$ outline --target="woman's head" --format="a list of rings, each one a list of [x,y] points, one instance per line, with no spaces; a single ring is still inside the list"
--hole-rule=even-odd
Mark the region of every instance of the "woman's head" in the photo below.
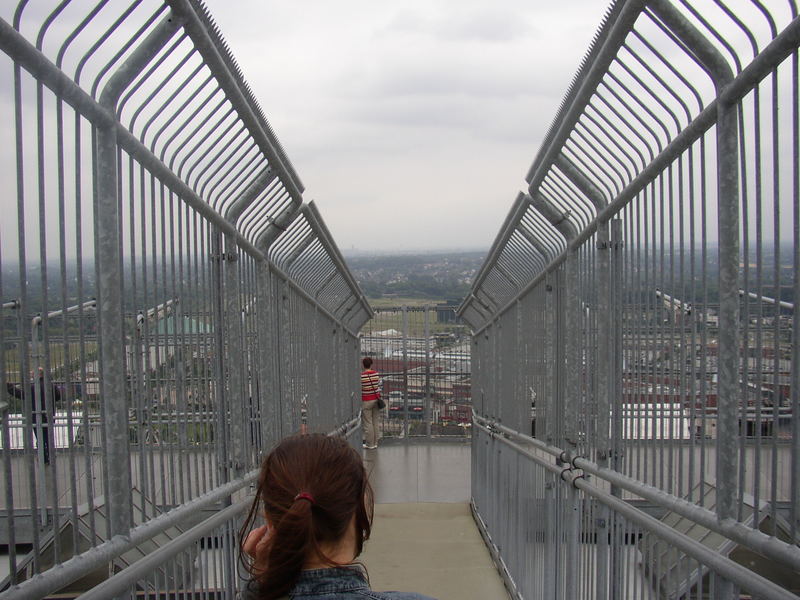
[[[368,369],[372,366],[373,362],[373,361],[370,357],[366,357],[362,359],[362,364],[364,368],[364,369]]]
[[[359,454],[343,439],[317,434],[291,436],[283,440],[264,460],[260,474],[256,499],[242,530],[242,537],[249,531],[256,516],[262,513],[270,527],[269,537],[256,554],[251,569],[253,576],[261,585],[262,597],[268,600],[285,595],[295,583],[304,565],[310,563],[334,566],[338,564],[325,551],[354,536],[355,555],[360,554],[364,541],[370,536],[373,500],[365,469]]]

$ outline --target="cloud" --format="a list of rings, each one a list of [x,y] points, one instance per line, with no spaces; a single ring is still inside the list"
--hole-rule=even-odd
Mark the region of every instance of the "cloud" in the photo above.
[[[306,200],[315,199],[335,238],[343,248],[379,246],[382,250],[490,245],[513,199],[543,136],[601,18],[605,3],[597,0],[575,0],[565,4],[507,0],[491,7],[479,0],[413,0],[399,5],[352,0],[332,4],[317,0],[300,3],[241,0],[234,12],[224,0],[207,0],[207,4],[306,187]],[[365,218],[376,227],[364,228]]]
[[[476,10],[443,14],[438,12],[435,16],[426,16],[407,10],[402,10],[396,14],[388,24],[385,30],[390,35],[400,33],[426,35],[443,41],[470,42],[507,43],[521,36],[532,35],[535,31],[526,20],[525,15],[514,14],[481,7]]]

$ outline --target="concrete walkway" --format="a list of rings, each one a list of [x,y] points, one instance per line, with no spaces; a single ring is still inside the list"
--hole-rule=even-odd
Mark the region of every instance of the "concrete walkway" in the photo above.
[[[509,597],[473,520],[469,508],[470,486],[470,446],[463,444],[411,442],[401,445],[385,445],[374,451],[363,451],[376,497],[375,517],[372,535],[361,558],[368,570],[372,587],[377,590],[415,591],[442,600],[467,600],[472,599],[505,600]]]

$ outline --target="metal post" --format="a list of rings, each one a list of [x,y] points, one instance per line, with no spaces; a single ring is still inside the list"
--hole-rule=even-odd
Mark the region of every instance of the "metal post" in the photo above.
[[[595,385],[596,411],[594,433],[588,421],[585,425],[586,435],[592,434],[596,442],[595,450],[597,463],[607,466],[609,462],[610,448],[609,436],[610,432],[611,398],[609,386],[623,375],[614,369],[611,348],[613,342],[612,327],[620,328],[621,324],[612,314],[610,308],[610,297],[612,285],[609,265],[610,239],[608,220],[598,218],[595,256],[596,266],[596,308],[594,316],[597,326],[595,355],[596,359]],[[601,504],[596,507],[595,527],[597,552],[595,594],[599,600],[608,599],[609,545],[608,528],[611,514],[607,506]],[[560,154],[555,160],[555,164],[588,199],[599,214],[608,205],[605,197],[592,181],[564,155]]]
[[[48,525],[47,505],[47,492],[45,472],[44,441],[45,429],[42,422],[47,416],[45,400],[42,396],[42,387],[39,383],[39,371],[41,367],[40,330],[42,319],[41,314],[31,320],[31,362],[32,374],[31,378],[33,393],[33,405],[31,411],[32,423],[35,430],[35,435],[37,442],[37,501],[40,505],[39,514],[39,526],[43,529]],[[52,450],[54,455],[54,446]]]
[[[793,415],[791,451],[794,458],[792,463],[790,499],[791,507],[789,517],[794,544],[800,543],[800,319],[793,313],[791,338],[792,344],[792,360],[789,404]],[[792,263],[794,276],[793,287],[794,304],[800,302],[800,231],[800,159],[800,98],[800,53],[796,50],[792,58],[793,76],[793,115],[794,164],[792,177],[793,181],[793,223],[792,243],[795,250]]]
[[[224,295],[225,335],[226,350],[225,367],[228,377],[228,386],[227,405],[229,410],[230,436],[231,445],[227,459],[231,467],[231,477],[236,478],[243,472],[246,462],[245,453],[246,435],[244,426],[248,412],[244,406],[248,401],[252,402],[252,398],[247,398],[244,369],[245,361],[242,352],[244,344],[240,301],[241,297],[238,248],[234,240],[225,235],[224,240],[223,269],[224,283],[222,290]]]
[[[132,508],[130,495],[131,475],[129,459],[128,422],[124,356],[125,343],[120,316],[123,312],[120,246],[120,219],[117,195],[117,154],[116,133],[114,129],[99,129],[96,136],[97,190],[95,197],[95,211],[96,227],[95,252],[98,278],[97,291],[99,308],[98,331],[102,398],[104,407],[105,454],[108,467],[106,471],[107,482],[108,540],[117,535],[127,535],[130,529]]]
[[[564,266],[563,279],[563,294],[561,303],[564,322],[563,334],[565,338],[563,363],[564,369],[560,377],[562,391],[563,439],[567,452],[572,456],[578,445],[580,435],[586,435],[586,423],[579,423],[578,419],[582,412],[579,400],[582,368],[579,356],[580,316],[578,290],[578,250],[572,250],[568,255]],[[564,584],[564,598],[577,598],[577,577],[571,575],[569,571],[578,564],[578,535],[581,515],[578,504],[577,490],[571,484],[567,490],[567,501],[564,507],[565,512],[566,556],[561,568]]]
[[[214,438],[216,449],[217,470],[220,484],[226,483],[232,479],[228,461],[228,424],[226,416],[228,410],[225,357],[226,349],[224,328],[225,322],[223,298],[224,298],[223,265],[222,250],[223,245],[221,232],[215,230],[212,234],[212,274],[212,301],[214,341],[214,379],[216,386],[216,417]]]
[[[564,315],[566,326],[565,358],[564,363],[566,372],[562,382],[564,386],[563,401],[563,406],[565,418],[564,436],[569,448],[573,449],[577,447],[582,429],[585,436],[586,423],[580,424],[577,417],[581,414],[579,400],[582,368],[579,354],[580,316],[578,292],[578,256],[577,251],[573,251],[568,255],[565,265],[564,276],[563,299]]]
[[[720,104],[717,123],[718,218],[719,252],[719,283],[720,305],[719,319],[718,394],[718,416],[716,449],[717,514],[720,521],[736,518],[736,508],[739,485],[738,453],[732,450],[738,445],[740,435],[738,417],[740,402],[739,332],[740,328],[738,289],[739,259],[738,137],[737,110],[735,106]],[[716,596],[719,600],[730,598],[734,589],[734,584],[717,575]]]
[[[545,338],[544,342],[545,364],[545,374],[544,415],[541,438],[549,444],[556,443],[555,417],[557,404],[557,376],[558,362],[556,358],[558,343],[557,330],[558,324],[557,311],[558,301],[555,286],[556,275],[548,274],[544,281],[545,291]]]
[[[563,598],[578,598],[577,591],[577,577],[571,573],[572,569],[576,569],[579,564],[579,534],[581,515],[577,490],[574,486],[568,483],[567,486],[567,500],[564,510],[568,513],[565,520],[566,534],[566,559],[563,565],[564,593]]]
[[[402,331],[403,335],[402,342],[403,374],[403,407],[403,430],[400,435],[408,442],[409,435],[408,402],[409,387],[408,386],[408,333],[409,329],[408,316],[408,306],[402,306]]]
[[[596,424],[596,461],[598,465],[609,466],[611,401],[609,385],[615,374],[611,371],[612,319],[609,296],[611,287],[609,263],[610,243],[609,228],[607,222],[598,227],[596,260],[597,264],[597,308],[595,317],[597,325],[596,372],[596,403],[597,407]],[[597,505],[595,524],[597,552],[596,577],[596,599],[601,600],[608,598],[609,547],[608,527],[610,520],[610,512],[604,504]],[[619,321],[613,321],[616,327],[620,327]]]
[[[545,543],[546,565],[544,569],[544,588],[546,600],[557,600],[559,558],[560,546],[558,539],[558,523],[556,489],[557,483],[554,475],[548,471],[544,475],[545,483],[544,498],[546,515],[545,528]]]
[[[273,391],[276,395],[275,422],[274,428],[279,440],[288,434],[284,416],[285,394],[287,393],[284,387],[284,367],[282,358],[283,344],[281,337],[284,331],[281,325],[283,305],[282,297],[283,293],[282,280],[270,268],[271,288],[271,294],[269,301],[272,307],[272,319],[270,323],[270,329],[272,333],[272,344],[267,348],[273,352],[272,361],[273,370],[277,385]]]
[[[563,410],[563,414],[567,416],[563,424],[563,434],[569,451],[577,448],[580,429],[577,417],[579,413],[577,409],[580,393],[580,376],[579,343],[580,329],[577,325],[580,321],[578,289],[578,250],[571,245],[578,233],[575,225],[571,222],[569,214],[560,212],[553,204],[535,189],[531,188],[531,203],[563,236],[569,246],[564,267],[561,272],[562,294],[558,305],[566,326],[563,337],[564,341],[563,365],[569,375],[560,379],[559,387]]]
[[[290,300],[290,287],[287,281],[279,279],[277,289],[278,312],[277,317],[277,331],[279,331],[279,354],[281,385],[281,412],[282,436],[294,433],[298,430],[298,426],[295,409],[297,400],[293,395],[295,389],[292,380],[292,338]]]
[[[96,193],[94,197],[95,231],[95,252],[97,279],[98,313],[98,331],[101,383],[104,410],[103,417],[107,484],[108,538],[129,533],[132,524],[131,477],[127,391],[125,378],[126,370],[124,353],[125,341],[122,325],[123,304],[122,293],[121,221],[118,195],[117,130],[115,126],[96,128]],[[124,90],[177,31],[181,23],[169,14],[143,41],[109,80],[100,96],[100,103],[111,115],[115,115],[118,100]]]
[[[524,374],[518,369],[512,369],[511,373],[514,380],[514,395],[511,405],[516,411],[514,422],[521,430],[530,431],[531,421],[531,399],[524,383]],[[523,340],[523,312],[521,300],[517,299],[514,314],[514,330],[515,350],[516,360],[523,365],[528,365],[528,359],[525,351],[526,345]]]
[[[258,309],[259,317],[257,324],[257,331],[259,343],[259,354],[257,394],[261,417],[260,427],[265,449],[276,441],[280,436],[277,406],[280,395],[279,390],[279,379],[276,375],[274,367],[275,363],[275,334],[273,326],[275,309],[272,286],[272,277],[268,262],[258,260],[257,267]]]
[[[733,73],[728,63],[709,40],[666,0],[652,0],[651,8],[670,30],[689,46],[704,65],[713,81],[718,99],[716,125],[717,181],[719,258],[719,329],[716,464],[716,510],[719,520],[735,519],[739,483],[738,453],[734,451],[738,444],[740,434],[737,414],[740,404],[740,377],[739,356],[740,352],[739,285],[739,136],[736,105],[721,99],[726,87],[733,79]],[[733,583],[716,574],[714,590],[716,600],[727,600],[735,594]]]
[[[426,437],[430,438],[431,434],[431,423],[433,415],[432,408],[431,379],[431,360],[430,349],[431,345],[430,324],[430,310],[427,306],[423,308],[424,316],[424,329],[425,351],[425,396],[423,413],[426,424]]]
[[[622,362],[624,319],[622,296],[622,271],[623,267],[622,236],[622,223],[620,219],[613,219],[610,224],[610,247],[612,252],[610,269],[609,302],[609,318],[614,325],[610,332],[608,345],[609,357],[607,366],[610,371],[607,386],[609,398],[611,440],[609,450],[610,455],[607,460],[614,471],[622,473],[622,392],[623,366]],[[613,512],[609,523],[609,534],[611,541],[611,552],[609,568],[610,578],[609,597],[613,599],[621,597],[622,578],[623,574],[620,556],[623,540],[620,530],[623,521]],[[611,485],[611,494],[621,498],[621,488]]]

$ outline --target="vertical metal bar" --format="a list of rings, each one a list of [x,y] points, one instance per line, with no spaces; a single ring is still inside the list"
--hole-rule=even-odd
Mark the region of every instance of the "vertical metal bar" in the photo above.
[[[611,244],[608,223],[602,223],[598,225],[596,261],[597,303],[596,317],[597,327],[596,363],[597,393],[597,428],[596,461],[599,466],[608,467],[611,449],[609,437],[611,426],[611,399],[610,386],[616,374],[612,370],[612,323],[618,328],[622,323],[613,319],[610,298],[612,284],[609,257]],[[609,532],[610,512],[605,505],[600,504],[597,508],[595,521],[597,550],[595,592],[597,600],[605,600],[608,596],[609,555]]]
[[[545,292],[545,343],[544,357],[545,379],[543,433],[543,439],[549,444],[556,444],[556,416],[558,412],[557,385],[557,374],[559,361],[557,357],[558,338],[558,320],[557,315],[558,299],[555,290],[555,282],[559,274],[547,274],[544,282]]]
[[[212,271],[211,275],[213,320],[214,344],[213,354],[214,358],[214,373],[216,401],[215,405],[216,411],[215,431],[214,435],[218,476],[218,484],[224,484],[232,479],[228,464],[228,431],[226,415],[228,411],[225,358],[226,348],[224,329],[224,301],[225,295],[222,268],[222,250],[223,246],[222,235],[218,230],[211,230],[211,251]]]
[[[608,386],[610,396],[609,403],[611,414],[611,441],[609,451],[609,464],[614,471],[623,473],[623,350],[625,315],[623,308],[623,276],[624,260],[622,233],[622,221],[614,218],[610,224],[610,246],[612,254],[610,262],[609,309],[609,317],[614,326],[610,331],[608,348],[609,352],[608,367],[610,371]],[[621,562],[623,539],[621,529],[624,525],[620,517],[612,512],[609,528],[611,551],[609,569],[610,578],[609,597],[613,599],[621,597],[621,585],[624,571]],[[621,489],[612,485],[611,494],[621,498]]]
[[[120,211],[117,130],[112,126],[96,128],[96,138],[95,251],[97,273],[100,371],[104,411],[103,424],[106,466],[108,521],[108,538],[128,534],[132,523],[131,482],[128,412],[125,375],[126,371],[124,354],[125,341],[122,325],[123,304],[122,294],[121,218]],[[100,96],[100,104],[113,114],[122,91],[168,41],[180,26],[180,22],[169,15],[153,30],[131,54],[123,65],[109,80]]]
[[[424,401],[423,416],[425,423],[425,433],[426,437],[431,437],[431,423],[433,415],[432,408],[431,385],[431,353],[430,314],[431,310],[428,306],[423,308],[424,322],[425,365]]]
[[[37,439],[38,475],[38,483],[41,506],[41,527],[45,528],[48,524],[47,508],[48,502],[48,491],[55,494],[55,479],[51,480],[49,491],[45,474],[45,466],[50,457],[45,455],[44,447],[48,447],[55,456],[55,446],[50,444],[52,440],[51,434],[54,423],[49,426],[44,425],[51,415],[52,401],[48,403],[49,389],[49,332],[47,315],[49,304],[49,297],[46,223],[44,217],[46,210],[44,127],[43,84],[37,80],[36,89],[37,152],[37,181],[39,224],[39,267],[42,315],[32,323],[32,350],[34,419],[35,430]],[[57,554],[60,550],[60,541],[56,538],[52,547]],[[55,502],[53,502],[52,525],[57,523]],[[50,468],[48,474],[52,479],[53,473]]]
[[[281,335],[284,331],[281,326],[283,314],[282,309],[282,281],[270,268],[271,292],[269,300],[272,306],[272,315],[273,319],[270,323],[270,328],[274,333],[274,339],[270,348],[275,350],[272,360],[272,367],[277,383],[275,391],[277,399],[275,428],[279,439],[285,436],[288,432],[285,427],[284,410],[285,401],[284,397],[286,393],[284,386],[283,359],[283,346]]]
[[[17,236],[18,240],[17,249],[19,269],[18,276],[19,280],[20,310],[24,310],[28,305],[28,284],[26,230],[26,194],[25,185],[23,115],[22,70],[20,63],[14,62],[15,143],[16,157],[16,188]],[[23,432],[23,444],[28,473],[28,494],[31,500],[31,536],[33,555],[33,569],[36,574],[40,571],[40,530],[34,516],[38,508],[37,489],[35,474],[36,467],[31,449],[32,419],[33,412],[30,400],[26,393],[31,389],[28,384],[30,349],[28,342],[30,336],[27,319],[21,319],[20,338],[17,348],[19,355],[19,377],[24,399],[22,409],[25,421]],[[31,385],[35,384],[32,377]]]
[[[719,243],[719,283],[720,305],[719,321],[718,392],[718,418],[716,448],[717,514],[720,520],[736,517],[736,503],[740,483],[738,475],[737,454],[731,451],[739,439],[738,411],[741,401],[739,393],[739,351],[740,329],[738,287],[739,263],[739,191],[737,107],[720,103],[717,118],[718,229]],[[732,583],[717,577],[717,599],[730,598],[734,588]]]
[[[229,450],[233,478],[242,475],[246,463],[245,456],[245,448],[246,440],[244,432],[246,395],[244,387],[244,358],[242,354],[244,343],[242,327],[241,290],[238,247],[230,236],[225,236],[224,242],[225,314],[226,343],[227,347],[226,362],[228,376],[228,393],[227,402],[230,414],[230,430],[232,446]]]
[[[13,586],[17,583],[16,515],[14,493],[15,489],[14,482],[14,473],[12,469],[11,446],[11,439],[8,418],[8,406],[0,401],[0,434],[3,448],[7,450],[2,453],[3,472],[6,485],[5,493],[6,515],[8,522],[8,559],[9,581]],[[0,391],[7,389],[7,356],[3,355],[0,361]],[[5,328],[0,329],[0,347],[6,348]],[[0,298],[4,297],[3,290],[3,280],[2,273],[0,273]],[[20,311],[16,309],[17,332],[19,332]],[[12,308],[19,309],[17,301],[10,307],[3,304],[3,308]],[[0,260],[2,257],[2,249],[0,249]]]
[[[47,418],[47,409],[45,405],[45,400],[42,396],[44,385],[39,383],[39,377],[43,368],[41,360],[42,355],[41,329],[42,320],[47,317],[39,315],[31,321],[31,363],[32,367],[31,382],[31,388],[32,398],[27,400],[32,400],[31,421],[37,443],[37,449],[36,453],[37,465],[36,473],[37,479],[37,498],[36,502],[39,506],[39,522],[38,527],[42,529],[46,528],[48,524],[47,497],[47,484],[45,476],[45,456],[44,452],[45,434],[49,427],[45,428],[43,424]]]
[[[117,146],[115,129],[98,129],[96,135],[97,191],[95,198],[96,240],[95,254],[98,274],[97,282],[99,314],[98,334],[102,394],[104,408],[105,456],[111,468],[107,469],[108,540],[117,535],[127,535],[130,529],[132,508],[130,493],[131,481],[127,402],[124,377],[125,367],[123,352],[125,345],[121,316],[123,312],[120,246],[120,219],[117,195]]]
[[[514,321],[515,360],[523,367],[512,370],[512,374],[514,382],[512,405],[515,409],[514,427],[520,431],[530,431],[530,422],[531,406],[530,395],[525,384],[525,377],[528,366],[527,365],[526,346],[523,340],[523,313],[521,300],[515,301],[515,308],[512,314]]]
[[[791,432],[792,436],[791,448],[790,533],[792,541],[796,543],[800,542],[800,326],[798,326],[798,317],[795,312],[792,317],[792,355],[790,391],[791,396],[789,400],[792,412]],[[792,235],[793,261],[793,295],[795,307],[800,301],[800,240],[800,61],[796,50],[792,56],[792,173],[793,227]]]
[[[290,295],[292,291],[287,281],[279,279],[278,283],[277,298],[279,309],[277,328],[279,332],[279,353],[281,380],[282,422],[282,435],[287,435],[296,432],[295,413],[295,404],[298,399],[293,396],[294,388],[292,377],[292,353],[295,347],[293,340],[291,304]]]
[[[565,371],[561,380],[562,390],[563,414],[570,416],[564,420],[563,439],[568,450],[575,450],[578,445],[580,435],[585,435],[585,423],[580,423],[579,398],[580,381],[578,375],[580,367],[578,338],[580,331],[577,325],[580,321],[578,289],[578,251],[570,251],[564,266],[563,290],[562,303],[565,328],[564,361]]]
[[[408,414],[409,402],[408,353],[408,339],[409,331],[408,308],[406,305],[401,308],[402,320],[402,365],[403,371],[402,375],[403,385],[403,419],[401,435],[408,443],[409,433],[409,423]]]
[[[185,503],[191,496],[191,472],[189,458],[189,421],[191,417],[186,385],[187,375],[187,361],[191,356],[187,341],[192,332],[191,318],[188,318],[184,309],[185,302],[174,303],[175,344],[174,348],[175,370],[175,400],[178,453],[176,478],[179,486],[176,503]],[[184,254],[183,242],[186,228],[183,221],[184,207],[174,199],[171,203],[170,216],[174,233],[171,237],[171,271],[172,289],[171,298],[185,299],[184,290],[185,275],[183,270]],[[175,223],[175,213],[177,213],[177,223]]]
[[[559,589],[559,572],[561,544],[559,542],[559,523],[557,489],[558,482],[553,474],[547,470],[545,474],[545,488],[544,495],[546,515],[545,532],[545,545],[546,563],[544,575],[545,598],[549,600],[556,600],[560,597],[558,593]]]
[[[572,484],[568,484],[566,492],[567,500],[564,509],[566,513],[565,517],[566,537],[566,559],[563,566],[564,590],[564,598],[578,598],[577,591],[579,568],[579,558],[578,535],[580,523],[580,510],[577,490]]]
[[[275,363],[274,340],[274,314],[275,306],[273,301],[272,280],[269,266],[266,261],[258,261],[256,266],[257,272],[258,317],[257,328],[257,337],[259,341],[259,356],[257,390],[257,394],[261,415],[260,427],[262,437],[266,448],[280,437],[277,406],[280,395],[279,388],[279,381],[273,368]]]

